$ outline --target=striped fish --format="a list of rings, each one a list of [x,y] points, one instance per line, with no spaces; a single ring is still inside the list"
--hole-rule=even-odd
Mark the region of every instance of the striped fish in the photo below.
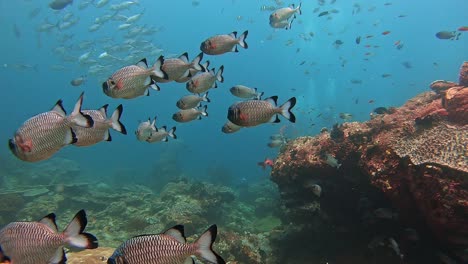
[[[27,120],[16,132],[13,139],[9,139],[9,148],[15,156],[24,161],[34,162],[47,159],[66,145],[74,143],[77,139],[73,130],[73,126],[88,127],[92,127],[94,122],[90,116],[84,115],[81,111],[81,107],[83,99],[83,92],[75,105],[74,109],[70,116],[66,116],[66,113],[62,105],[62,100],[58,101],[52,110],[35,116]]]
[[[190,75],[190,69],[195,69],[193,70],[202,71],[202,67],[200,63],[203,57],[203,53],[201,53],[191,62],[189,62],[188,57],[188,53],[186,52],[177,58],[173,58],[165,59],[163,65],[162,63],[161,70],[168,75],[166,79],[171,80],[176,80],[185,78]]]
[[[229,52],[238,52],[237,46],[238,44],[245,49],[249,48],[247,42],[245,41],[248,35],[248,31],[244,31],[237,39],[237,32],[235,31],[229,34],[216,35],[209,38],[202,42],[200,46],[200,50],[206,54],[211,55],[218,55],[223,54]]]
[[[203,96],[197,95],[187,95],[183,97],[176,102],[176,105],[179,109],[184,110],[192,108],[199,106],[199,105],[202,101],[206,102],[210,102],[210,100],[208,97],[208,92],[206,92]]]
[[[160,56],[152,67],[148,68],[146,59],[140,60],[137,64],[124,67],[117,71],[102,84],[103,92],[110,97],[117,98],[130,99],[149,94],[148,89],[149,88],[159,91],[160,89],[150,77],[154,76],[163,78],[167,75],[161,71],[161,66],[164,62],[163,56]]]
[[[2,253],[4,259],[9,258],[12,264],[38,264],[61,263],[66,263],[66,258],[63,246],[71,246],[85,249],[93,249],[98,247],[97,239],[94,235],[83,232],[86,226],[87,222],[86,214],[84,210],[80,210],[62,233],[58,233],[55,221],[55,214],[50,214],[41,219],[39,222],[12,222],[0,230],[0,242]]]
[[[215,70],[213,67],[210,71],[202,72],[198,73],[190,79],[190,81],[186,83],[186,88],[189,92],[193,93],[197,93],[200,94],[205,92],[211,88],[217,88],[217,86],[216,81],[223,82],[224,82],[224,78],[222,75],[224,70],[224,66],[222,65],[215,74]]]
[[[107,119],[107,109],[108,105],[107,104],[97,110],[82,110],[83,114],[91,116],[94,122],[93,128],[85,128],[77,126],[74,126],[73,129],[76,135],[77,141],[72,145],[79,146],[90,146],[100,142],[104,140],[107,141],[111,141],[112,139],[109,132],[109,128],[112,128],[117,131],[123,134],[127,134],[125,126],[120,122],[120,118],[124,107],[120,104],[115,110],[112,115],[110,119]]]
[[[291,110],[296,105],[296,98],[294,97],[290,98],[289,100],[279,107],[277,105],[277,96],[273,96],[263,100],[249,100],[233,104],[229,108],[227,117],[233,124],[244,127],[250,127],[259,125],[265,123],[270,122],[279,123],[278,113],[294,123],[295,121],[295,117]]]
[[[207,109],[207,105],[205,105],[200,109],[196,108],[192,108],[184,110],[181,110],[176,113],[173,114],[173,120],[184,123],[192,121],[196,119],[201,119],[201,116],[208,116]]]
[[[176,127],[173,127],[168,131],[166,126],[162,126],[162,127],[153,131],[150,138],[146,140],[147,142],[151,143],[163,141],[163,142],[167,142],[168,140],[168,136],[174,139],[177,139],[177,137],[175,133],[176,129]]]
[[[184,227],[181,225],[177,225],[161,234],[136,236],[126,241],[116,249],[112,256],[107,261],[108,264],[190,264],[195,263],[191,256],[194,255],[203,260],[213,264],[224,264],[225,262],[217,253],[213,251],[212,246],[216,238],[217,232],[217,226],[213,225],[198,238],[198,240],[191,244],[187,244],[184,234]]]

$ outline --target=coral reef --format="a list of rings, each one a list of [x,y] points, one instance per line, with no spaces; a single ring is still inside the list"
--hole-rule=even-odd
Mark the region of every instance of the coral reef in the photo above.
[[[459,78],[459,85],[462,86],[468,87],[468,61],[465,61],[462,65],[460,69]]]
[[[336,245],[336,241],[347,241],[348,245],[352,244],[354,256],[370,254],[375,257],[375,251],[369,252],[368,244],[377,237],[385,237],[385,242],[396,236],[408,263],[417,263],[431,257],[436,260],[436,250],[443,250],[461,261],[468,261],[468,254],[464,249],[468,247],[468,147],[468,87],[462,87],[452,84],[439,94],[427,92],[417,96],[389,114],[372,115],[372,120],[362,123],[346,123],[334,127],[331,133],[325,131],[314,137],[302,137],[289,142],[282,150],[273,167],[271,178],[279,186],[284,209],[283,220],[294,224],[286,228],[280,242],[296,237],[304,244],[303,230],[308,227],[310,236],[320,236],[320,243],[309,237],[310,243],[321,246],[303,249],[307,252],[321,248],[322,260],[336,260],[334,256],[348,256],[350,250],[342,245]],[[404,228],[411,227],[421,234],[427,234],[424,242],[419,241],[419,248],[429,248],[434,255],[418,253],[413,242],[403,235]],[[397,218],[385,219],[373,212],[380,208],[390,208],[396,212]],[[335,157],[342,166],[333,166],[327,161],[326,155]],[[318,184],[322,189],[321,197],[315,196],[311,187]],[[297,263],[301,263],[301,250],[297,250]],[[281,257],[280,261],[295,261]],[[400,254],[394,252],[393,256],[397,259]],[[378,259],[379,263],[384,263],[384,259]]]

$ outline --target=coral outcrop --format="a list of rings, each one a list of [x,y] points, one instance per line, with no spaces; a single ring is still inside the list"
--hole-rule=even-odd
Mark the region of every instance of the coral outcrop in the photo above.
[[[416,247],[404,233],[405,228],[415,229],[420,234],[425,234],[425,242],[417,242],[432,248],[432,252],[442,251],[461,261],[468,261],[468,213],[468,89],[451,82],[449,87],[432,92],[427,92],[417,96],[391,113],[374,115],[371,120],[363,123],[346,123],[335,126],[331,132],[324,132],[314,137],[302,137],[288,143],[282,150],[273,167],[271,179],[278,184],[284,204],[284,216],[289,222],[309,227],[312,233],[321,234],[321,246],[328,245],[334,256],[346,255],[349,250],[333,244],[337,236],[346,241],[353,241],[354,256],[359,255],[359,251],[368,251],[376,237],[384,237],[383,242],[396,238],[408,263],[422,261],[430,256],[417,253]],[[322,186],[322,197],[317,197],[310,187],[316,184]],[[460,74],[460,85],[466,76],[466,64]],[[373,213],[385,211],[388,207],[389,213],[384,215]],[[394,249],[393,257],[402,256]],[[334,157],[337,161],[332,163],[328,157]],[[439,252],[430,257],[437,260]],[[292,230],[290,236],[298,236]]]

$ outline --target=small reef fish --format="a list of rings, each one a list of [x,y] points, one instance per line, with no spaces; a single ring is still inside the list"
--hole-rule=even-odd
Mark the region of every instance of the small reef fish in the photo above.
[[[234,133],[240,130],[243,127],[234,124],[228,120],[223,126],[222,128],[222,132],[227,134]]]
[[[329,14],[329,11],[324,11],[320,13],[319,13],[318,17],[324,16]]]
[[[93,119],[94,123],[93,127],[89,128],[85,128],[78,126],[73,126],[73,130],[77,139],[77,141],[72,145],[79,146],[89,146],[93,145],[102,141],[111,141],[112,139],[110,135],[109,130],[111,128],[125,135],[127,134],[125,126],[120,122],[120,118],[122,114],[123,110],[123,106],[120,104],[114,111],[110,119],[107,119],[107,109],[108,105],[107,104],[97,110],[82,110],[82,114],[89,115]]]
[[[233,104],[229,108],[227,118],[233,123],[239,126],[248,127],[256,126],[264,123],[271,122],[278,123],[280,121],[277,115],[279,114],[283,116],[293,123],[295,122],[295,115],[291,111],[296,103],[296,97],[291,98],[278,108],[277,103],[277,96],[273,96],[263,100],[249,100]],[[276,119],[272,120],[273,116]]]
[[[227,263],[211,248],[217,236],[217,226],[213,225],[198,238],[195,242],[190,244],[186,243],[186,239],[184,233],[184,227],[181,225],[177,225],[160,234],[146,235],[136,236],[126,241],[117,248],[111,257],[107,261],[108,264],[137,264],[141,263],[156,264],[193,263],[192,254],[203,260],[213,264],[223,264]]]
[[[73,3],[73,0],[54,0],[50,2],[49,5],[50,8],[56,10],[61,10],[65,8],[67,6]]]
[[[158,129],[154,128],[156,129],[151,133],[150,139],[149,137],[146,141],[150,143],[159,142],[164,141],[162,142],[166,142],[168,141],[168,137],[170,137],[174,139],[177,139],[177,137],[175,133],[176,129],[176,127],[173,127],[169,130],[168,131],[166,126],[162,126],[162,127]]]
[[[217,84],[216,81],[223,82],[224,82],[223,71],[224,73],[224,67],[222,64],[218,70],[215,74],[215,70],[213,67],[210,71],[204,72],[200,72],[198,73],[190,79],[191,80],[186,83],[186,89],[190,92],[200,94],[205,92],[211,88],[217,88]]]
[[[201,110],[196,108],[193,108],[185,110],[181,110],[178,112],[173,114],[173,120],[184,123],[192,121],[196,119],[201,119],[201,116],[208,116],[207,109],[207,105],[205,105]]]
[[[318,197],[320,197],[322,192],[322,189],[320,185],[316,184],[309,183],[307,184],[306,182],[306,188],[311,190],[313,194],[317,196]]]
[[[156,117],[155,117],[152,122],[150,118],[146,121],[140,122],[135,133],[136,136],[139,141],[148,141],[151,137],[152,133],[156,131]]]
[[[387,31],[389,30],[383,32],[380,34],[384,35],[387,35],[391,33],[391,31]]]
[[[457,29],[458,31],[462,31],[463,32],[468,31],[468,26],[462,26]]]
[[[202,101],[205,102],[210,102],[210,100],[208,97],[208,92],[206,92],[203,96],[195,95],[187,95],[183,97],[177,101],[176,105],[179,109],[184,110],[197,107]]]
[[[146,94],[149,87],[155,90],[161,90],[150,77],[155,76],[167,79],[166,74],[160,69],[164,61],[163,56],[160,56],[152,67],[148,69],[146,59],[143,59],[135,65],[126,66],[117,71],[102,84],[103,92],[110,97],[115,98],[131,99]]]
[[[271,148],[275,148],[283,146],[287,142],[283,139],[274,139],[270,141],[267,145],[267,146]]]
[[[79,77],[74,79],[70,81],[70,84],[73,86],[79,86],[83,84],[86,80],[86,76],[81,76]]]
[[[202,42],[200,46],[201,51],[209,55],[218,55],[223,54],[229,52],[238,52],[237,45],[239,45],[247,50],[248,46],[246,39],[248,35],[248,30],[245,30],[237,39],[237,32],[235,31],[229,34],[221,35],[216,35],[209,38]]]
[[[325,163],[337,169],[339,169],[341,165],[336,158],[332,155],[328,153],[325,156],[326,160],[325,158]]]
[[[94,122],[92,118],[88,115],[84,115],[81,111],[83,96],[83,92],[76,103],[73,111],[70,116],[66,116],[66,113],[62,105],[62,99],[57,102],[51,111],[39,114],[27,120],[23,124],[15,133],[14,138],[9,140],[9,147],[12,153],[18,158],[24,161],[33,162],[44,160],[49,158],[63,147],[69,144],[75,143],[77,139],[72,126],[79,126],[88,128],[93,126]]]
[[[358,36],[357,38],[356,36],[355,43],[359,45],[361,41],[361,36]]]
[[[461,35],[461,32],[451,31],[439,31],[441,32],[437,32],[435,35],[438,39],[449,40],[458,40],[460,35]]]
[[[270,24],[288,20],[291,17],[297,13],[300,15],[302,14],[301,9],[301,2],[296,8],[293,3],[290,7],[288,7],[280,8],[276,10],[269,16]]]
[[[349,113],[340,113],[339,116],[340,118],[346,121],[348,121],[352,119],[353,117],[353,115]]]
[[[252,88],[242,85],[236,85],[231,88],[230,89],[231,94],[237,97],[247,99],[255,99],[259,100],[264,93],[263,92],[259,92],[258,93],[257,88]]]
[[[265,171],[266,167],[271,167],[271,169],[274,165],[274,161],[272,159],[266,158],[264,161],[260,162],[257,163],[257,165],[261,167],[262,167]]]
[[[163,65],[162,63],[161,69],[166,75],[165,79],[170,80],[176,80],[187,77],[190,73],[189,69],[194,69],[198,71],[202,70],[200,63],[203,57],[203,53],[201,53],[190,63],[188,59],[188,54],[189,53],[185,52],[177,58],[173,58],[165,59]]]
[[[292,26],[292,22],[294,21],[294,18],[290,20],[291,21],[286,20],[275,22],[270,22],[270,26],[273,28],[284,29],[288,30],[291,29]]]
[[[11,263],[31,264],[44,263],[66,263],[65,253],[63,249],[65,245],[85,249],[94,249],[98,247],[97,239],[94,235],[83,232],[87,224],[86,214],[84,210],[80,210],[62,233],[58,233],[57,226],[55,220],[56,216],[52,213],[46,216],[37,222],[12,222],[0,230],[0,243],[3,254],[11,260]]]

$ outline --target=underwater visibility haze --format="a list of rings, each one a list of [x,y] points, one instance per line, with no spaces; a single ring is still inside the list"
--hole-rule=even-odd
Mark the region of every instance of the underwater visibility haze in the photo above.
[[[462,263],[468,260],[467,122],[468,38],[468,1],[427,1],[315,0],[311,1],[235,0],[129,1],[117,0],[0,1],[0,32],[2,36],[0,64],[2,129],[0,135],[0,193],[0,251],[0,264],[3,254],[21,263],[34,263],[4,241],[11,222],[32,221],[31,229],[56,220],[60,233],[70,225],[81,230],[62,243],[29,254],[38,262],[63,259],[62,247],[87,248],[88,255],[66,251],[68,263],[106,263],[121,263],[183,263],[193,254],[202,263]],[[142,250],[134,260],[124,259],[133,246]],[[430,175],[436,183],[427,184],[414,175]],[[156,252],[160,260],[144,260],[146,252]],[[174,247],[159,246],[167,240]],[[13,237],[20,245],[25,238]],[[130,240],[145,233],[151,236]],[[458,236],[449,232],[460,230]]]

